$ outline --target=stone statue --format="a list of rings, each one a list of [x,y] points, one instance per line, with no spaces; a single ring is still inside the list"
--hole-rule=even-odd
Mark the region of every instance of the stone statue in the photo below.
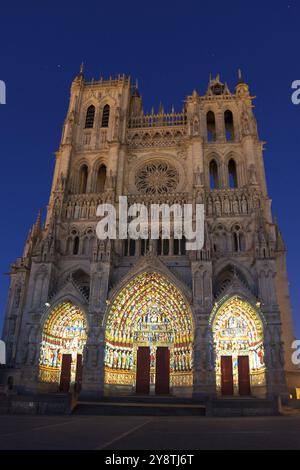
[[[242,114],[241,119],[242,133],[245,135],[249,135],[250,133],[250,128],[249,117],[247,111],[244,111]]]
[[[195,173],[195,185],[197,186],[201,186],[202,183],[201,178],[202,180],[201,175],[200,168],[198,167],[197,166],[197,171]]]
[[[239,207],[237,199],[235,198],[233,201],[232,208],[233,206],[233,212],[234,214],[238,214],[239,212]]]
[[[247,214],[248,212],[248,206],[247,201],[245,196],[243,195],[241,203],[242,212],[243,214]]]
[[[221,204],[219,199],[218,197],[215,201],[215,210],[216,216],[221,216]]]
[[[254,184],[253,185],[257,184],[257,178],[255,166],[252,163],[249,168],[249,174],[250,184]]]
[[[225,195],[224,202],[224,212],[225,214],[229,214],[230,212],[230,205],[229,198],[226,196]]]

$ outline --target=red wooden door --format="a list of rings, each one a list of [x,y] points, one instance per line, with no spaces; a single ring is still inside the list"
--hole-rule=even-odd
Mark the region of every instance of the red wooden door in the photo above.
[[[141,394],[149,394],[150,390],[150,347],[139,347],[137,353],[137,359],[136,382],[136,393]]]
[[[251,394],[250,378],[249,357],[247,356],[239,356],[238,359],[238,374],[239,394],[242,396],[246,396]]]
[[[61,373],[60,380],[60,384],[59,388],[60,392],[68,392],[70,387],[71,375],[72,354],[63,354],[62,358]]]
[[[156,351],[156,365],[155,388],[155,393],[159,395],[164,394],[169,394],[170,370],[170,351],[168,347],[158,347]]]
[[[75,391],[80,393],[82,381],[82,356],[81,354],[77,354],[76,372],[75,377]]]
[[[222,356],[221,359],[221,389],[222,395],[224,395],[229,396],[234,394],[233,379],[233,371],[232,360],[232,356]]]

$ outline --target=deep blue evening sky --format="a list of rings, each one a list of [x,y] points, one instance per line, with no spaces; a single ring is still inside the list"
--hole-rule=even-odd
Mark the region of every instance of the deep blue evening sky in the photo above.
[[[161,100],[168,109],[173,103],[176,109],[181,109],[184,98],[196,88],[201,93],[205,92],[210,72],[219,73],[232,89],[235,84],[237,68],[241,68],[253,94],[258,97],[255,102],[261,140],[267,141],[265,159],[269,191],[273,201],[273,210],[278,218],[288,249],[288,264],[291,294],[297,336],[300,337],[300,300],[298,267],[300,260],[300,218],[299,209],[300,187],[300,107],[291,103],[291,82],[300,78],[300,2],[295,0],[259,1],[163,1],[102,1],[76,2],[18,1],[0,4],[0,79],[7,83],[7,104],[0,107],[1,204],[0,257],[0,273],[7,273],[11,262],[22,253],[24,240],[39,208],[45,208],[49,194],[54,161],[53,153],[57,150],[68,103],[70,82],[78,71],[81,61],[85,62],[85,73],[88,78],[125,73],[138,78],[145,109],[157,108]],[[8,286],[8,276],[0,276],[0,324],[5,305]]]

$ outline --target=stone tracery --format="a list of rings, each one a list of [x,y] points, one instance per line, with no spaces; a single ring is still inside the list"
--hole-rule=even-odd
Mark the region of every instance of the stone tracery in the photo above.
[[[136,175],[135,182],[139,192],[147,194],[161,194],[175,191],[179,182],[179,176],[177,170],[173,166],[168,163],[164,161],[158,160],[147,164],[138,171]]]

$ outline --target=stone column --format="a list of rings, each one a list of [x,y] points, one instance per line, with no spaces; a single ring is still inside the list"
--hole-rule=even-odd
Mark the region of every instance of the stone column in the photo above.
[[[266,376],[267,396],[271,398],[275,396],[280,396],[285,403],[288,399],[288,393],[284,370],[284,358],[283,343],[281,339],[281,327],[279,323],[271,323],[265,328],[264,341],[265,362],[266,368]]]
[[[194,351],[194,373],[193,396],[196,398],[204,398],[216,396],[215,367],[215,360],[214,356],[212,332],[207,324],[206,320],[200,320],[199,324],[196,328],[195,334]]]
[[[83,369],[82,386],[80,394],[80,398],[99,399],[103,396],[104,390],[104,365],[105,343],[105,331],[101,324],[101,317],[95,313],[91,313],[92,319],[87,342],[84,349],[83,358]]]

